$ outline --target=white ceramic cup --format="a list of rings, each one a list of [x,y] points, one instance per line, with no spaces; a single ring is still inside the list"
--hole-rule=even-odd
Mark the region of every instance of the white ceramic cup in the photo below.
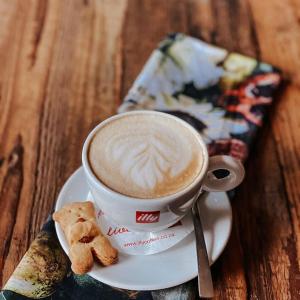
[[[221,155],[209,157],[206,146],[200,134],[191,126],[186,122],[174,116],[164,113],[152,111],[132,111],[110,117],[101,123],[92,130],[88,136],[84,144],[82,154],[82,163],[91,194],[96,205],[100,209],[117,224],[124,226],[134,231],[158,231],[166,228],[176,223],[191,209],[193,202],[199,195],[201,190],[223,192],[233,189],[241,183],[244,177],[244,168],[240,161],[229,156]],[[175,119],[178,123],[187,128],[191,131],[202,147],[203,157],[203,166],[196,178],[189,186],[171,195],[152,199],[139,199],[124,195],[113,190],[106,186],[96,177],[91,168],[89,163],[88,156],[89,145],[95,133],[113,120],[121,117],[125,114],[129,115],[142,114],[159,114],[166,118],[170,118]],[[213,170],[224,169],[229,171],[229,175],[224,178],[218,179],[213,175]]]

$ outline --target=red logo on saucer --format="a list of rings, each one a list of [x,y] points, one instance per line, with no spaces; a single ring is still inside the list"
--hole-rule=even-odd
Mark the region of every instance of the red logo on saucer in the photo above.
[[[136,211],[136,223],[155,223],[159,221],[160,213],[160,211]]]

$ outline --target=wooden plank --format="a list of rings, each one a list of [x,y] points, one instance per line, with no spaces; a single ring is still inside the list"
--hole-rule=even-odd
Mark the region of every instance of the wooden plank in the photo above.
[[[0,208],[8,213],[8,217],[1,219],[1,228],[8,228],[1,231],[0,238],[5,242],[0,244],[0,268],[3,272],[0,282],[4,283],[11,273],[45,220],[52,208],[58,192],[66,178],[80,165],[80,159],[82,143],[89,130],[97,123],[115,112],[120,96],[119,86],[121,73],[120,38],[121,25],[126,3],[125,1],[83,1],[32,1],[30,6],[21,1],[10,4],[0,5],[8,16],[0,35],[1,63],[0,77],[1,95],[0,109],[1,113],[1,155],[3,162],[1,168],[1,193]]]
[[[33,149],[37,141],[37,131],[39,103],[36,94],[39,92],[31,87],[31,90],[25,88],[30,84],[26,75],[28,68],[28,57],[32,49],[32,45],[24,44],[24,40],[30,40],[34,37],[28,35],[28,27],[32,24],[26,23],[26,18],[30,12],[30,8],[23,5],[16,1],[14,1],[5,7],[2,6],[3,12],[7,17],[1,31],[1,73],[0,77],[1,83],[1,117],[1,127],[0,131],[1,143],[1,156],[3,159],[3,163],[1,167],[1,194],[0,209],[7,213],[6,217],[1,219],[1,224],[0,239],[4,242],[0,244],[0,270],[4,269],[4,264],[10,252],[10,245],[12,241],[15,246],[20,248],[20,251],[15,253],[14,262],[16,262],[9,267],[13,268],[28,246],[30,230],[29,224],[31,203],[31,196],[36,155]],[[16,219],[22,228],[20,238],[13,239],[13,232]],[[42,71],[39,80],[43,83],[45,77]],[[31,79],[36,79],[36,72]],[[23,194],[25,198],[20,197]]]
[[[281,1],[259,1],[253,0],[249,2],[253,13],[255,25],[259,42],[261,46],[261,54],[262,58],[276,65],[282,69],[288,79],[289,83],[283,92],[279,102],[274,109],[272,113],[272,129],[275,140],[275,145],[278,155],[280,170],[283,177],[283,182],[286,193],[286,200],[285,204],[288,210],[292,233],[287,239],[283,239],[282,243],[285,248],[289,270],[283,274],[289,281],[291,297],[293,299],[299,297],[300,291],[300,269],[299,265],[300,259],[300,191],[299,187],[300,177],[300,172],[299,168],[300,162],[300,127],[299,92],[299,66],[300,40],[299,19],[300,5],[299,1],[291,1],[289,5]],[[269,14],[265,15],[263,13],[267,9]],[[272,266],[276,273],[278,267]],[[276,280],[273,284],[277,284]]]
[[[241,188],[234,204],[237,208],[238,213],[237,217],[239,234],[241,241],[243,255],[244,267],[247,272],[247,280],[248,292],[253,299],[289,299],[295,293],[295,286],[288,280],[297,274],[296,269],[291,269],[291,265],[297,264],[295,253],[295,245],[293,242],[293,233],[288,210],[286,205],[287,197],[278,160],[277,154],[273,150],[276,146],[270,127],[266,127],[260,137],[258,142],[253,150],[253,154],[250,159],[247,170],[247,178],[244,185]]]
[[[238,51],[246,55],[256,57],[259,55],[255,33],[252,27],[252,17],[249,13],[247,2],[243,1],[208,1],[190,0],[187,10],[188,10],[188,30],[190,34],[199,38],[227,49],[230,51]]]

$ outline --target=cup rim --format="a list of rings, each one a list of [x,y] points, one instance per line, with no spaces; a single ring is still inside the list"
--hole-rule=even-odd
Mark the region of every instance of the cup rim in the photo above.
[[[114,115],[106,119],[94,127],[90,132],[84,142],[82,152],[82,163],[85,173],[96,187],[114,196],[119,199],[128,203],[138,203],[151,204],[149,203],[161,204],[169,202],[177,199],[182,197],[192,191],[196,186],[200,184],[207,171],[209,158],[207,148],[205,143],[200,133],[193,127],[190,124],[175,116],[167,113],[155,111],[145,110],[137,110],[135,111],[126,112]],[[138,114],[159,115],[165,117],[175,120],[190,130],[197,138],[201,146],[203,155],[203,164],[201,169],[191,184],[175,193],[170,195],[154,198],[139,198],[125,195],[118,192],[110,188],[100,181],[93,172],[88,159],[88,152],[90,143],[96,132],[102,127],[113,120],[121,118],[127,115],[136,115]]]

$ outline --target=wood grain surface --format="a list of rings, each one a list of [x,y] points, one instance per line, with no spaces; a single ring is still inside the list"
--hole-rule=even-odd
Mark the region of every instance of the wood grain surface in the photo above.
[[[156,44],[168,33],[177,31],[186,33],[231,50],[253,56],[275,65],[283,70],[288,80],[287,86],[278,98],[270,113],[265,126],[259,135],[247,165],[247,177],[233,202],[234,226],[230,241],[223,254],[213,267],[213,276],[217,299],[300,299],[300,102],[300,2],[296,0],[285,1],[279,0],[163,0],[74,0],[70,1],[54,0],[0,0],[0,239],[0,286],[5,283],[54,206],[57,195],[65,180],[80,164],[81,146],[89,130],[102,120],[113,115]]]

